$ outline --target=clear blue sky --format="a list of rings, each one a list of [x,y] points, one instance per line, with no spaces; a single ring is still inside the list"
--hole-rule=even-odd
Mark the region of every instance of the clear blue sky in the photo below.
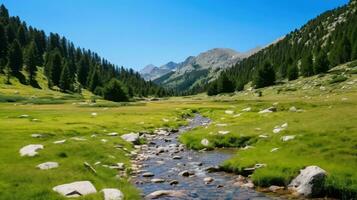
[[[162,65],[170,61],[183,61],[187,56],[194,55],[212,48],[219,47],[231,48],[241,52],[270,43],[325,11],[347,3],[349,0],[62,0],[58,1],[50,0],[0,0],[9,10],[11,15],[18,15],[30,25],[44,30],[48,33],[55,32],[66,37],[77,45],[91,49],[115,64],[138,69],[148,64]]]

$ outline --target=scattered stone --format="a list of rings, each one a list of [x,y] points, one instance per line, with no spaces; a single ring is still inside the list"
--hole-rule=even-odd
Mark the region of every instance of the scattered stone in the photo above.
[[[216,126],[220,127],[224,127],[228,125],[226,124],[216,124]]]
[[[177,185],[179,182],[177,180],[173,180],[168,183],[171,185]]]
[[[220,171],[220,170],[219,166],[210,166],[206,168],[205,167],[205,171],[207,171],[209,173],[216,172]]]
[[[165,196],[170,197],[181,198],[185,196],[186,196],[186,194],[184,190],[160,190],[153,192],[146,196],[145,199],[155,199]]]
[[[266,135],[260,135],[257,137],[262,138],[268,138],[268,136]]]
[[[77,181],[79,182],[74,182],[57,186],[53,188],[53,191],[57,192],[62,195],[68,197],[75,197],[84,196],[84,195],[96,193],[97,191],[93,184],[89,181]]]
[[[143,173],[142,176],[145,177],[153,177],[154,175],[154,174],[150,172],[145,172],[147,173]]]
[[[28,118],[30,116],[26,114],[22,114],[24,115],[20,115],[19,118]]]
[[[178,160],[181,159],[183,158],[180,156],[175,156],[172,158]]]
[[[214,179],[211,177],[205,177],[207,178],[203,178],[205,179],[203,180],[205,184],[209,184],[209,183],[213,182]]]
[[[279,191],[284,190],[284,187],[280,186],[277,186],[273,185],[269,187],[268,190],[275,193]]]
[[[226,114],[231,114],[229,115],[234,114],[234,111],[230,110],[226,110],[225,113]]]
[[[46,170],[59,167],[59,164],[56,162],[44,162],[46,163],[42,163],[38,165],[37,164],[37,168],[39,168],[41,170]]]
[[[94,165],[98,165],[102,163],[100,161],[96,161],[98,162],[94,163]]]
[[[229,131],[218,131],[218,133],[222,135],[225,135],[231,132]]]
[[[86,141],[87,139],[79,137],[73,137],[70,139],[77,141]]]
[[[31,137],[34,138],[40,138],[44,136],[41,134],[31,134]]]
[[[165,122],[169,122],[169,120],[165,118],[161,119]]]
[[[293,106],[289,108],[289,111],[292,112],[297,112],[298,111],[296,107],[294,106]]]
[[[117,136],[119,134],[116,132],[111,132],[113,133],[109,133],[106,135],[111,136]]]
[[[220,188],[224,187],[224,186],[220,184],[216,186],[216,188]]]
[[[251,111],[251,107],[247,107],[247,108],[242,109],[242,111],[247,112]]]
[[[259,114],[270,113],[275,112],[278,110],[274,107],[270,107],[268,108],[263,110],[259,112]]]
[[[27,156],[32,157],[38,154],[37,150],[40,150],[44,148],[44,146],[40,144],[31,144],[21,148],[20,151],[19,150],[21,156]]]
[[[181,172],[180,171],[179,175],[184,177],[188,177],[189,176],[194,175],[194,172],[188,171],[189,170],[185,170]]]
[[[151,182],[154,183],[161,183],[165,182],[165,179],[153,178],[155,179],[151,179]]]
[[[202,145],[207,147],[209,144],[209,143],[208,139],[205,138],[201,140],[201,143]]]
[[[241,116],[241,113],[239,113],[235,115],[232,117],[237,117]]]
[[[284,130],[283,128],[279,127],[273,129],[273,133],[277,134],[278,133]]]
[[[104,196],[104,200],[122,200],[124,199],[124,195],[120,190],[113,188],[106,188],[100,191],[103,192]]]
[[[105,143],[109,141],[106,139],[101,139],[101,142]]]
[[[66,142],[66,139],[62,140],[54,141],[53,144],[62,144]]]
[[[288,127],[288,123],[285,123],[281,125],[281,128],[287,128]]]
[[[284,142],[295,139],[296,136],[294,135],[289,135],[281,137],[281,140]]]
[[[323,188],[323,186],[324,180],[327,174],[326,171],[317,166],[309,166],[304,169],[300,170],[300,174],[295,178],[291,182],[288,187],[300,195],[302,195],[310,197],[314,197],[320,194]]]
[[[139,134],[137,133],[128,133],[130,134],[125,134],[121,136],[121,138],[128,142],[135,143],[137,143],[139,140]]]
[[[87,162],[84,162],[83,165],[86,166],[84,167],[88,169],[95,174],[97,173],[95,169]]]
[[[92,113],[91,114],[92,117],[96,117],[97,115],[98,114],[94,112]]]
[[[259,163],[255,164],[254,168],[257,169],[264,167],[268,166],[267,165],[267,164],[266,164]]]
[[[255,187],[254,184],[255,183],[250,182],[246,183],[240,186],[246,188],[251,188],[251,189]]]
[[[272,148],[270,152],[274,152],[280,149],[278,148],[273,148],[273,150]]]

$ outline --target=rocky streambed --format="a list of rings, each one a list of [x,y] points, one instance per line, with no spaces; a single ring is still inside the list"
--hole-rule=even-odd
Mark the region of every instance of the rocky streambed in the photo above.
[[[195,151],[187,149],[178,141],[178,135],[191,129],[200,126],[204,126],[210,123],[210,119],[202,117],[201,115],[197,115],[189,121],[189,125],[181,127],[177,130],[170,131],[162,129],[158,129],[155,135],[147,135],[145,136],[148,141],[147,145],[135,146],[139,150],[133,162],[134,175],[133,180],[136,185],[142,192],[143,197],[147,199],[154,199],[158,198],[163,199],[257,199],[261,200],[270,198],[252,189],[253,185],[250,181],[238,175],[218,171],[218,165],[223,161],[227,159],[236,152],[232,149],[224,149],[209,151]]]

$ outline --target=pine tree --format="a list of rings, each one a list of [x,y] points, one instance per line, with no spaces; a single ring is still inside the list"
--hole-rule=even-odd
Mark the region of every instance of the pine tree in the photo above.
[[[306,77],[308,77],[314,75],[313,63],[313,59],[311,54],[310,53],[308,54],[303,56],[302,60],[301,61],[301,74]]]
[[[288,79],[289,81],[296,80],[298,78],[299,74],[298,69],[296,65],[293,64],[289,66],[288,71]]]
[[[0,72],[2,71],[2,67],[6,64],[7,48],[8,44],[7,42],[7,38],[3,24],[0,23]]]
[[[1,3],[0,10],[0,23],[5,25],[6,24],[8,23],[9,15],[9,13],[5,6],[2,4]]]
[[[218,80],[217,83],[217,89],[218,93],[229,93],[234,92],[235,88],[234,84],[233,83],[226,74],[227,73],[222,73],[222,74]]]
[[[28,72],[29,76],[29,80],[30,84],[34,82],[36,74],[37,68],[36,66],[38,61],[37,49],[35,44],[34,41],[32,41],[27,49],[25,53],[25,59],[26,71]]]
[[[19,42],[16,40],[14,40],[14,41],[10,46],[8,53],[8,59],[7,57],[8,63],[9,68],[10,67],[12,75],[13,74],[17,74],[21,71],[23,63],[23,57],[21,48]]]
[[[89,62],[87,58],[85,57],[87,56],[82,56],[78,64],[78,79],[79,83],[83,86],[86,86],[88,74],[89,72]]]
[[[320,51],[320,52],[316,58],[314,65],[314,73],[317,74],[324,73],[328,71],[329,69],[329,62],[325,52],[324,51]]]
[[[208,96],[213,96],[218,94],[217,83],[215,80],[214,82],[213,82],[208,86],[207,93]]]
[[[45,70],[49,81],[49,85],[50,87],[54,85],[57,86],[59,86],[59,82],[62,70],[62,59],[59,51],[57,49],[53,51],[48,55],[48,61],[47,61]]]
[[[90,79],[88,86],[89,84],[89,90],[93,92],[94,90],[95,92],[96,87],[100,86],[100,81],[99,77],[98,70],[94,70],[94,71],[91,76]]]
[[[26,35],[24,27],[21,25],[18,29],[17,34],[17,38],[21,46],[25,46],[26,44]]]
[[[104,98],[104,99],[117,102],[126,101],[128,101],[129,98],[127,93],[127,89],[123,84],[123,83],[118,80],[114,79],[112,79],[105,87],[103,92]]]
[[[67,63],[66,63],[63,68],[60,77],[59,84],[60,90],[64,92],[69,91],[73,91],[73,83],[70,72],[69,68],[69,64]]]
[[[253,81],[256,88],[260,88],[272,85],[276,84],[275,83],[275,71],[270,62],[265,62],[263,66],[264,67],[259,68],[256,75],[254,80]]]

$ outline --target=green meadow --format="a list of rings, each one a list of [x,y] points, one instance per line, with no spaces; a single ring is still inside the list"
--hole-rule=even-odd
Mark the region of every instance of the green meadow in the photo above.
[[[246,90],[235,94],[210,97],[202,94],[188,97],[174,97],[158,101],[146,101],[123,103],[115,103],[102,100],[85,91],[82,95],[61,93],[47,89],[37,89],[22,85],[13,79],[11,85],[1,84],[0,89],[0,196],[4,199],[65,199],[51,190],[54,186],[75,181],[90,180],[99,192],[103,188],[113,187],[122,190],[126,199],[141,199],[140,193],[130,181],[130,175],[116,176],[118,171],[101,166],[124,162],[130,173],[130,151],[134,149],[132,145],[124,141],[119,137],[106,135],[112,132],[122,134],[143,131],[151,131],[160,127],[177,127],[186,123],[185,117],[197,112],[212,119],[212,123],[206,127],[200,127],[181,135],[180,141],[192,149],[239,148],[236,155],[222,164],[222,169],[244,174],[244,168],[251,167],[258,163],[267,165],[257,170],[251,176],[257,186],[266,187],[272,185],[286,186],[304,166],[317,165],[329,172],[325,185],[326,193],[348,197],[357,193],[357,173],[355,169],[357,165],[357,76],[353,73],[347,73],[343,70],[328,73],[322,77],[301,78],[295,81],[263,89],[259,91],[251,90],[246,85]],[[19,149],[29,144],[41,144],[45,146],[36,157],[20,157]],[[56,169],[44,170],[37,169],[36,165],[49,161],[58,162],[60,166]],[[80,197],[79,199],[102,199],[102,193]],[[276,112],[262,114],[258,112],[272,106],[276,108]],[[83,162],[89,162],[96,170],[96,174],[84,167]],[[278,133],[273,133],[273,129],[286,123],[286,127]],[[292,140],[282,142],[282,136],[295,136]],[[210,143],[205,147],[201,143],[201,139],[207,139]],[[33,138],[30,134],[42,134],[42,138]],[[64,144],[54,144],[53,141],[66,140]],[[124,146],[127,150],[114,148],[118,145]],[[296,112],[290,111],[291,107],[296,107]],[[342,73],[345,78],[336,77]],[[250,111],[241,111],[249,107]]]

